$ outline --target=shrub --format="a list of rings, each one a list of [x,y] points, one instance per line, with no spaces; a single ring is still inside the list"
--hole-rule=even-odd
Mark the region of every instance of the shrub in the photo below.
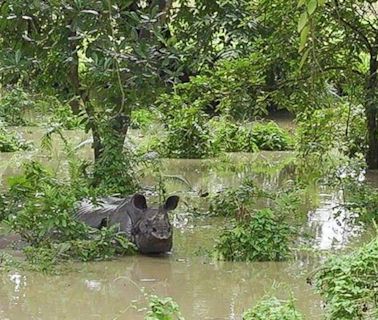
[[[130,123],[131,128],[136,129],[142,129],[146,128],[152,124],[156,119],[157,116],[151,111],[146,109],[136,109],[138,110],[133,110],[131,113],[131,125]]]
[[[162,298],[152,295],[149,299],[149,310],[146,314],[144,319],[147,320],[184,320],[180,313],[178,304],[170,297]]]
[[[231,228],[225,228],[222,232],[218,241],[215,247],[216,254],[219,259],[233,261],[279,261],[284,260],[289,256],[290,250],[289,246],[294,234],[294,228],[291,227],[270,209],[263,209],[248,213],[243,213],[249,215],[238,221],[233,219]]]
[[[113,227],[100,230],[93,229],[75,219],[75,205],[77,201],[86,198],[94,199],[102,191],[91,188],[85,178],[79,176],[80,171],[75,166],[75,161],[69,161],[71,177],[67,180],[59,179],[51,172],[35,161],[25,165],[23,174],[9,180],[9,191],[2,197],[4,205],[2,215],[6,217],[6,222],[13,231],[21,235],[30,245],[25,252],[27,258],[31,265],[38,264],[35,268],[45,272],[58,262],[67,259],[91,260],[108,259],[116,254],[133,253],[135,247],[125,238],[121,238]]]
[[[211,136],[211,143],[214,154],[220,151],[225,152],[253,152],[258,150],[258,146],[256,145],[255,141],[251,135],[250,130],[243,124],[238,124],[230,118],[226,117],[220,117],[211,119],[208,124],[210,128]]]
[[[49,121],[51,123],[58,123],[61,127],[65,129],[72,130],[80,127],[82,122],[82,118],[80,116],[73,114],[72,110],[70,106],[66,104],[62,104],[57,100],[55,98],[55,103],[53,107],[49,109],[51,113]]]
[[[16,87],[0,96],[0,121],[4,121],[7,125],[14,126],[23,126],[28,124],[28,122],[25,118],[25,112],[33,110],[35,108],[35,104],[33,99],[30,94],[27,93],[20,88]]]
[[[317,273],[315,278],[316,282],[316,286],[326,303],[327,319],[377,319],[378,315],[378,307],[377,303],[378,295],[377,267],[378,263],[378,238],[375,239],[361,248],[347,255],[341,256],[336,255],[327,260]]]
[[[350,183],[346,186],[344,186],[346,202],[345,206],[353,212],[358,214],[358,219],[364,223],[369,224],[373,221],[378,222],[378,190],[364,183]]]
[[[274,297],[269,297],[259,302],[255,307],[245,312],[243,316],[243,320],[301,320],[305,318],[295,309],[294,304],[292,300],[286,301],[281,301]]]
[[[293,145],[292,139],[288,133],[277,125],[275,122],[272,121],[268,122],[256,122],[252,123],[252,127],[250,136],[260,150],[265,150],[278,151],[292,149]]]
[[[29,150],[31,147],[31,143],[27,142],[18,135],[2,127],[0,122],[0,152],[13,152],[23,150]]]
[[[175,110],[173,114],[167,116],[165,123],[167,127],[167,137],[161,144],[161,153],[168,157],[179,158],[203,158],[211,155],[211,151],[209,139],[209,131],[206,125],[207,115],[202,111],[195,107],[190,107],[177,110]]]
[[[209,210],[210,214],[217,216],[221,216],[236,217],[244,208],[253,206],[256,202],[257,198],[270,196],[262,190],[256,187],[255,183],[250,179],[246,179],[236,188],[229,188],[215,195],[210,198],[210,203]]]

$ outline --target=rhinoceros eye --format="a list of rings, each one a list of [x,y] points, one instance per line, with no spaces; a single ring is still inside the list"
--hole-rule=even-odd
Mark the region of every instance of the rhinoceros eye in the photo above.
[[[154,226],[152,230],[153,232],[157,232],[157,230]]]

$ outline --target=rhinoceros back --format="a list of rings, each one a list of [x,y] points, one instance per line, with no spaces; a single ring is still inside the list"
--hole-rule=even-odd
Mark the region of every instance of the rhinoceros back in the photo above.
[[[95,205],[87,199],[80,201],[77,206],[77,211],[76,218],[81,221],[93,228],[100,228],[103,224],[105,220],[109,220],[116,210],[118,205],[112,202],[108,202],[106,198],[99,200],[99,204]]]
[[[94,205],[90,200],[86,199],[78,203],[76,218],[93,228],[100,228],[103,226],[119,225],[119,231],[123,233],[131,240],[133,222],[129,213],[129,204],[130,198],[102,197],[104,198],[99,199],[98,204]]]

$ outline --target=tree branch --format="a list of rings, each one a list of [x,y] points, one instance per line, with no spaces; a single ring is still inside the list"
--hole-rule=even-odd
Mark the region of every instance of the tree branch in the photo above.
[[[369,40],[361,30],[355,25],[346,20],[341,16],[339,11],[340,7],[339,1],[338,0],[334,0],[336,7],[336,13],[333,13],[334,16],[343,24],[355,33],[365,45],[370,52],[372,49],[372,47]]]

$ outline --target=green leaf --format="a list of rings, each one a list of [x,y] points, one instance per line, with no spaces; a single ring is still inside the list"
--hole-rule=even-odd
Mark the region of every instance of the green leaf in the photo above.
[[[21,52],[19,48],[15,53],[15,60],[16,64],[20,64],[19,63],[21,59]]]
[[[305,4],[305,1],[303,0],[299,0],[298,3],[297,8],[299,8]]]
[[[298,32],[300,33],[307,23],[308,21],[308,15],[306,11],[302,13],[299,19],[298,24]]]
[[[320,6],[324,6],[326,1],[327,0],[318,0],[318,4],[319,8]]]
[[[303,69],[302,68],[308,57],[310,50],[308,47],[303,53],[302,56],[299,66],[299,69]]]
[[[308,25],[302,29],[300,36],[300,43],[299,52],[300,52],[304,49],[308,38],[309,30],[310,29]]]
[[[315,12],[315,11],[317,7],[317,2],[318,4],[317,0],[310,0],[307,4],[307,10],[310,16],[311,15]]]

